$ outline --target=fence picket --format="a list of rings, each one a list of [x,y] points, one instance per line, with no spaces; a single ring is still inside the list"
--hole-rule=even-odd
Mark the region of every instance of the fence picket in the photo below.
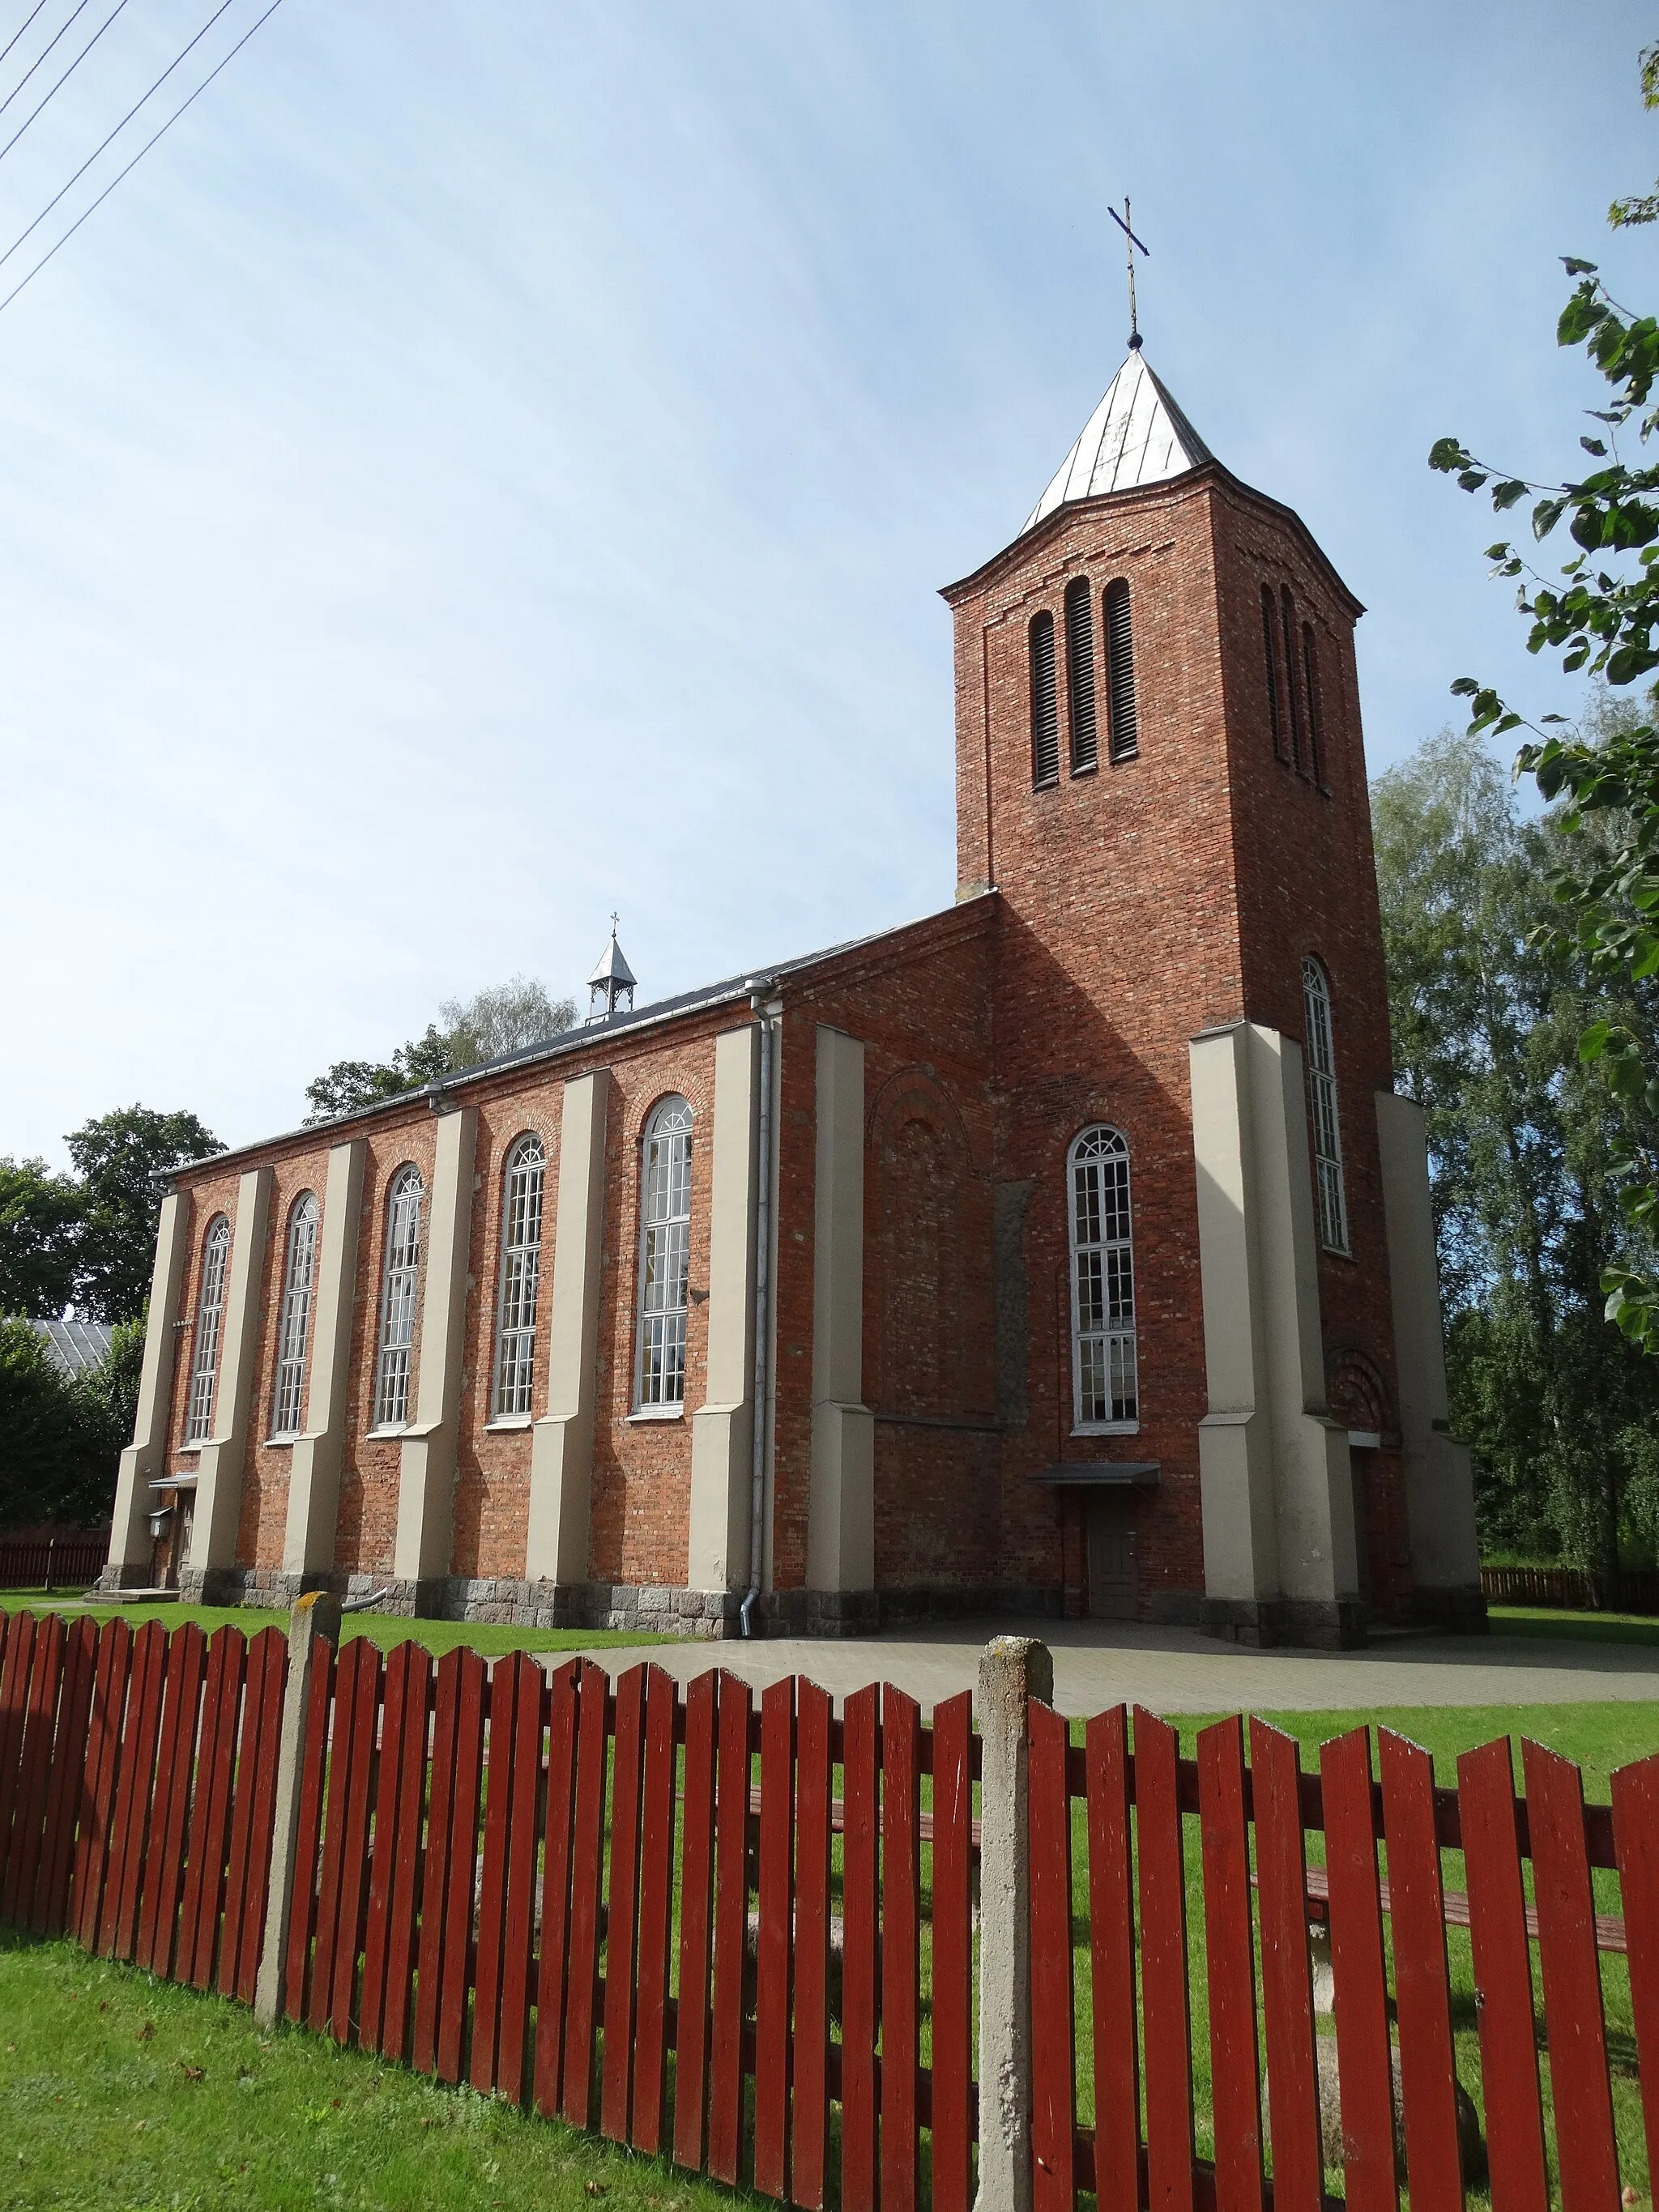
[[[335,2041],[344,2044],[350,2039],[357,1980],[357,1960],[366,1910],[368,1875],[369,1819],[383,1673],[380,1652],[366,1635],[352,1641],[343,1661],[336,1693],[337,1765],[344,1765],[342,1834],[334,1900],[332,1956],[326,1994],[326,2025]],[[341,1705],[349,1705],[349,1741],[343,1747],[337,1745]],[[356,1676],[347,1680],[345,1659],[356,1656]],[[323,1979],[319,1966],[313,1979]]]
[[[669,1990],[674,1884],[674,1845],[678,1757],[676,1742],[678,1691],[672,1678],[653,1664],[646,1668],[637,1993],[630,2141],[641,2151],[654,2155],[662,2147],[665,2109]]]
[[[1182,1817],[1179,1804],[1176,1732],[1158,1717],[1137,1706],[1134,1715],[1135,1820],[1141,1932],[1142,1998],[1145,2048],[1148,2200],[1152,2212],[1194,2212],[1193,2109]]]
[[[11,1618],[3,1656],[0,1656],[0,1865],[3,1864],[15,1801],[29,1680],[38,1625],[33,1615],[25,1611]]]
[[[470,1974],[482,1783],[487,1668],[482,1656],[469,1650],[461,1652],[458,1677],[458,1708],[447,1844],[447,1875],[441,1907],[444,1922],[438,2000],[436,2070],[440,2079],[454,2083],[463,2077]]]
[[[1256,2004],[1243,1725],[1236,1717],[1200,1732],[1197,1747],[1213,2118],[1216,2212],[1261,2212],[1263,2192]]]
[[[336,1958],[340,1938],[340,1901],[346,1851],[347,1808],[356,1739],[362,1724],[362,1686],[365,1638],[358,1638],[341,1650],[337,1662],[327,1771],[317,1917],[307,2024],[318,2032],[329,2027],[334,2005]]]
[[[717,1772],[714,1966],[708,2078],[707,2169],[717,2179],[736,2183],[740,2156],[744,2092],[743,2044],[749,1886],[750,1740],[752,1697],[747,1683],[726,1674],[720,1684]]]
[[[599,2120],[601,2132],[617,2142],[628,2141],[632,2086],[641,1837],[645,1668],[642,1662],[624,1672],[616,1684],[609,1875],[605,1912],[604,2038]]]
[[[161,1718],[161,1692],[167,1651],[167,1633],[157,1620],[146,1621],[134,1638],[127,1710],[123,1726],[118,1779],[112,1825],[111,1854],[96,1947],[100,1954],[125,1960],[131,1957],[136,1941],[143,1871]]]
[[[67,1919],[79,1800],[83,1780],[80,1751],[88,1740],[98,1643],[96,1626],[84,1615],[70,1628],[63,1689],[60,1700],[58,1743],[64,1754],[53,1759],[48,1796],[41,1864],[30,1925],[34,1933],[51,1936],[61,1934]]]
[[[1319,2212],[1322,2197],[1322,2166],[1307,1922],[1305,1855],[1299,1796],[1299,1750],[1296,1740],[1253,1718],[1250,1724],[1251,1776],[1260,1901],[1262,2002],[1268,2081],[1268,2115],[1273,2170],[1275,2212]]]
[[[882,1759],[882,2056],[880,2109],[880,2200],[885,2212],[915,2212],[919,2187],[920,2139],[918,2078],[921,2059],[919,1995],[921,1947],[921,1708],[904,1692],[888,1684],[883,1690]]]
[[[227,1624],[210,1638],[198,1769],[190,1829],[181,1952],[186,1963],[179,1976],[201,1990],[211,1986],[217,1954],[230,1826],[233,1775],[246,1654],[246,1638],[239,1628]]]
[[[1089,1719],[1085,1728],[1092,2032],[1094,2052],[1094,2167],[1097,2201],[1103,2204],[1135,2205],[1139,2197],[1140,2120],[1134,1913],[1131,1848],[1130,1777],[1127,1709],[1121,1705]]]
[[[843,1710],[843,1934],[842,2069],[842,2212],[876,2212],[878,2097],[875,2055],[879,2033],[878,1967],[879,1688],[873,1685],[847,1696]]]
[[[712,1672],[696,1677],[686,1689],[679,1969],[673,2125],[673,2157],[678,2165],[700,2171],[703,2160],[709,2024],[708,1996],[714,1887],[715,1745],[720,1674]]]
[[[1627,1938],[1631,1995],[1650,2175],[1659,2173],[1659,1753],[1615,1771],[1611,1778],[1612,1814]]]
[[[972,2198],[972,1845],[971,1842],[973,1717],[971,1693],[964,1692],[934,1706],[933,1729],[933,2021],[931,2068],[931,2179],[933,2212],[969,2212]]]
[[[406,1730],[409,1726],[411,1656],[421,1650],[412,1640],[394,1647],[386,1656],[382,1689],[380,1727],[367,1910],[365,1922],[358,2036],[360,2048],[379,2051],[384,2049],[392,1902],[399,1831],[398,1820]]]
[[[421,1863],[419,1918],[411,2061],[416,2070],[428,2074],[435,2069],[452,1826],[453,1821],[462,1656],[459,1647],[442,1655],[436,1666],[424,1850]]]
[[[781,2200],[787,2195],[791,1966],[793,1881],[791,1861],[794,1818],[795,1679],[787,1676],[763,1691],[761,1714],[761,1803],[758,1855],[758,1919],[755,1952],[755,2065],[753,2179],[756,2191]]]
[[[809,2212],[823,2212],[829,2127],[829,2094],[832,1744],[832,1705],[830,1695],[803,1679],[797,1689],[795,1817],[796,1874],[793,2072],[789,2198]]]
[[[1620,2199],[1620,2183],[1590,1875],[1585,1844],[1582,1777],[1573,1763],[1528,1739],[1522,1746],[1550,2073],[1557,2120],[1557,2154],[1564,2212],[1609,2212]]]
[[[526,1654],[517,1654],[497,1662],[490,1675],[482,1871],[476,1941],[475,1996],[468,2079],[479,2094],[490,2094],[498,2081],[505,1960],[508,1850],[515,1797],[531,1787],[536,1766],[526,1769],[515,1792],[515,1767],[520,1745],[519,1710],[522,1695],[535,1697],[541,1674]],[[521,1662],[527,1665],[535,1680],[526,1686]]]
[[[1384,1826],[1390,1886],[1407,2183],[1413,2212],[1461,2212],[1463,2197],[1456,2120],[1455,2065],[1449,2012],[1442,1877],[1435,1820],[1432,1762],[1428,1753],[1390,1729],[1378,1730]]]
[[[575,1803],[571,1856],[571,1893],[561,2112],[568,2123],[585,2129],[592,2124],[597,2014],[608,1736],[608,1680],[603,1668],[585,1659],[580,1676]]]
[[[387,1915],[380,2048],[386,2056],[403,2059],[411,2049],[424,1851],[423,1829],[435,1711],[436,1671],[433,1656],[411,1642],[402,1649],[409,1655],[403,1690],[404,1702]]]
[[[100,1635],[86,1765],[86,1800],[77,1838],[71,1891],[70,1923],[76,1939],[88,1951],[94,1948],[100,1917],[125,1697],[132,1638],[129,1623],[119,1616],[106,1623]],[[28,1616],[15,1619],[4,1662],[9,1676]]]
[[[1506,1737],[1462,1755],[1457,1763],[1460,1817],[1464,1850],[1492,2202],[1513,2212],[1547,2212],[1548,2186],[1534,2027],[1534,2003],[1510,1741]]]
[[[1346,2203],[1352,2212],[1397,2212],[1398,2199],[1387,1978],[1375,1832],[1370,1732],[1363,1727],[1324,1744],[1320,1753]]]
[[[517,1680],[512,1764],[515,1778],[507,1842],[500,2014],[495,2029],[495,2083],[498,2094],[516,2106],[522,2102],[526,2084],[526,2054],[532,1992],[531,1981],[536,1942],[536,1881],[541,1816],[540,1786],[548,1697],[545,1674],[534,1659],[522,1652],[508,1663]]]
[[[549,1695],[549,1737],[539,1960],[532,2093],[536,2110],[550,2116],[558,2112],[562,2069],[565,1976],[569,1919],[570,1856],[574,1809],[578,1664],[572,1661],[556,1669],[550,1679]]]
[[[283,1632],[273,1625],[255,1637],[250,1648],[248,1693],[245,1704],[244,1733],[233,1835],[233,1861],[239,1867],[240,1923],[234,1951],[234,1982],[221,1986],[244,2002],[252,2003],[255,1994],[267,1907],[276,1809],[276,1790],[288,1662],[288,1642]],[[244,1806],[247,1807],[245,1844],[238,1842]],[[251,1722],[255,1731],[250,1746],[247,1730]]]
[[[1073,2164],[1075,2071],[1071,1936],[1073,1905],[1066,1721],[1046,1705],[1034,1702],[1028,1711],[1028,1814],[1030,1868],[1030,1925],[1033,2192],[1034,2212],[1073,2212],[1076,2183]]]
[[[12,1925],[27,1924],[33,1916],[50,1784],[52,1747],[65,1661],[65,1626],[61,1614],[47,1616],[36,1639],[19,1758],[14,1808],[0,1899],[0,1916]]]

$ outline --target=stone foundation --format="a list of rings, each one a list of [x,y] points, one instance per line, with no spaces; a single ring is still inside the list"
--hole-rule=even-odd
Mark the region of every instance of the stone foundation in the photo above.
[[[1366,1640],[1364,1607],[1358,1598],[1328,1601],[1289,1600],[1227,1600],[1206,1597],[1201,1602],[1198,1624],[1202,1632],[1255,1650],[1282,1646],[1320,1650],[1363,1649]]]

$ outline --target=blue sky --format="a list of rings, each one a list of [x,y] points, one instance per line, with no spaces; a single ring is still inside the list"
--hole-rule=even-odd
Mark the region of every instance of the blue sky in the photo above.
[[[643,998],[935,909],[953,890],[950,627],[937,591],[1010,539],[1118,365],[1126,327],[1120,243],[1104,208],[1128,191],[1153,254],[1140,279],[1148,356],[1220,459],[1301,512],[1363,601],[1360,675],[1374,769],[1449,719],[1454,675],[1497,677],[1541,709],[1562,702],[1479,556],[1492,519],[1423,465],[1443,431],[1532,474],[1571,467],[1590,374],[1553,344],[1565,252],[1599,256],[1624,297],[1652,306],[1656,233],[1607,234],[1605,204],[1659,172],[1659,120],[1640,108],[1635,65],[1650,14],[1636,5],[1130,7],[1089,0],[459,5],[289,0],[0,322],[0,611],[4,650],[1,1151],[63,1159],[61,1133],[119,1103],[191,1107],[233,1143],[296,1123],[307,1079],[337,1056],[382,1056],[453,997],[523,971],[577,989],[617,907]],[[214,0],[136,0],[0,167],[3,248],[207,15]],[[69,2],[55,0],[0,72],[0,97]],[[215,59],[264,2],[237,0],[198,54]]]

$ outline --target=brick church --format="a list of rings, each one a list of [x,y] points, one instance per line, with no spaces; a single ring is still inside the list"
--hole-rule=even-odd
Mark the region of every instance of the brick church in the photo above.
[[[954,902],[919,921],[641,1007],[614,932],[585,1026],[378,1106],[182,1170],[162,1206],[136,1439],[124,1456],[106,1585],[272,1603],[322,1584],[406,1612],[556,1625],[842,1634],[936,1614],[1091,1615],[1189,1624],[1250,1644],[1352,1644],[1372,1621],[1483,1625],[1468,1460],[1448,1432],[1432,1223],[1419,1110],[1395,1092],[1352,634],[1361,609],[1297,516],[1212,457],[1135,347],[1018,535],[945,594],[955,623],[957,878]]]

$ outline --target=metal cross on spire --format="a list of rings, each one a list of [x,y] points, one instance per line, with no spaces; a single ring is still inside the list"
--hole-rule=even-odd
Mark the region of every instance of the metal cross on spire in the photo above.
[[[1131,328],[1127,342],[1130,350],[1139,350],[1143,343],[1138,327],[1133,254],[1138,248],[1146,257],[1150,250],[1133,231],[1131,223],[1131,204],[1127,195],[1123,212],[1121,216],[1114,207],[1109,207],[1109,213],[1125,235],[1128,292]]]

